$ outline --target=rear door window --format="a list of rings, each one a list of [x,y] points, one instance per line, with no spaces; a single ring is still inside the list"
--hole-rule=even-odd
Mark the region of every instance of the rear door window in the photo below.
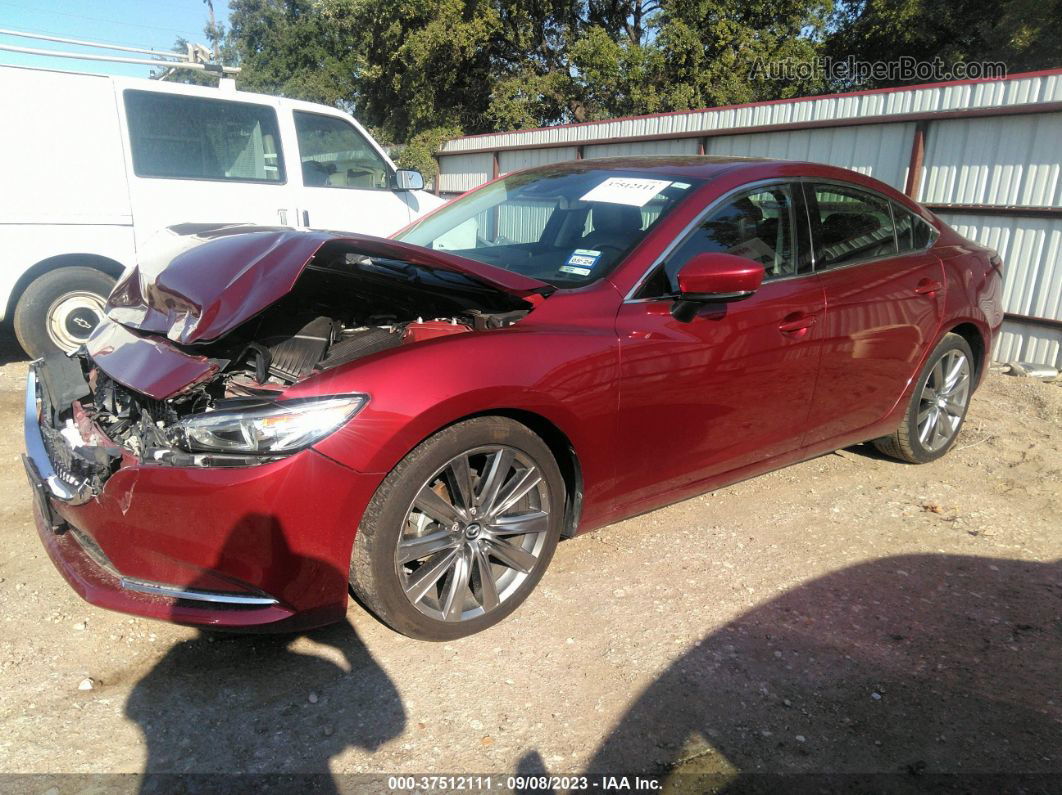
[[[823,270],[864,260],[886,257],[897,253],[892,212],[889,201],[872,193],[855,188],[833,184],[815,184],[813,190],[816,204],[811,216],[816,234],[816,270]]]
[[[273,108],[258,104],[127,89],[124,94],[134,172],[139,177],[283,183],[285,179],[283,158],[280,152],[277,118]]]

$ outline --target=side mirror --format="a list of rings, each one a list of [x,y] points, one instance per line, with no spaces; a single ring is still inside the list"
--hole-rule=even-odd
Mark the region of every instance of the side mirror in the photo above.
[[[396,171],[394,181],[395,189],[402,191],[422,190],[424,187],[424,181],[423,177],[419,171],[401,169]]]
[[[751,296],[761,285],[765,275],[764,266],[748,258],[722,253],[700,253],[691,258],[678,273],[679,294],[671,310],[673,317],[681,322],[689,322],[694,317],[699,304],[738,301]]]

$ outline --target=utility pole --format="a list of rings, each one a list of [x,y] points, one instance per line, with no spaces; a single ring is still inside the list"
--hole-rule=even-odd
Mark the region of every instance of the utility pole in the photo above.
[[[210,30],[210,36],[213,49],[214,64],[221,65],[220,38],[217,26],[212,0],[203,0],[208,9]]]

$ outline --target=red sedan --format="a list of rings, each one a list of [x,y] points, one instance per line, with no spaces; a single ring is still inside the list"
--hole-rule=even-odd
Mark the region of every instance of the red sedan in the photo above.
[[[1001,264],[995,253],[960,236],[913,200],[866,176],[823,165],[743,159],[653,158],[578,161],[507,175],[442,207],[390,240],[335,232],[255,227],[178,227],[117,284],[104,321],[81,352],[32,363],[26,402],[26,461],[41,539],[60,570],[83,597],[100,606],[184,623],[219,627],[284,629],[327,623],[344,615],[349,589],[395,630],[423,639],[451,639],[485,629],[516,609],[542,577],[559,540],[739,480],[868,439],[889,455],[914,463],[932,462],[954,444],[1001,321]]]

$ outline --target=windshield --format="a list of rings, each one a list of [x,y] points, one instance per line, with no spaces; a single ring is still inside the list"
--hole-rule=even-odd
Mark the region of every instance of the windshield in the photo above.
[[[660,175],[589,166],[580,170],[564,169],[515,174],[461,197],[397,236],[398,240],[452,253],[529,276],[560,287],[580,287],[604,276],[675,206],[694,191],[701,181],[691,179],[673,180]]]

